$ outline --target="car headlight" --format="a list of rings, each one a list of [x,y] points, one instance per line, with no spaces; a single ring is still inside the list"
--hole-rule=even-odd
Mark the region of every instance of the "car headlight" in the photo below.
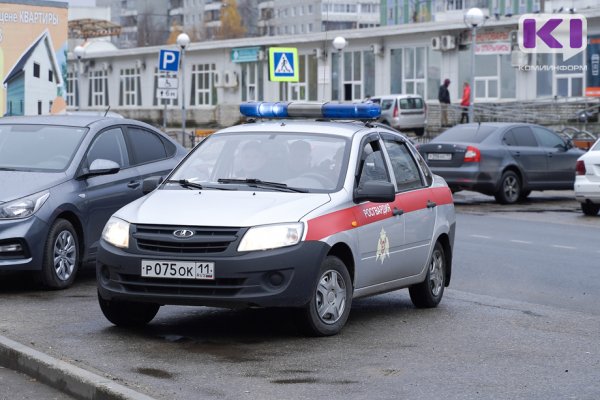
[[[303,223],[288,223],[284,224],[280,224],[251,227],[243,237],[237,251],[247,251],[271,249],[295,245],[301,240],[303,232]]]
[[[103,239],[114,246],[121,248],[128,248],[129,244],[129,234],[130,224],[123,220],[113,217],[111,217],[105,226],[102,233],[102,239]]]
[[[35,213],[45,202],[49,198],[50,194],[49,192],[45,191],[2,204],[0,204],[0,219],[19,219],[28,217]]]

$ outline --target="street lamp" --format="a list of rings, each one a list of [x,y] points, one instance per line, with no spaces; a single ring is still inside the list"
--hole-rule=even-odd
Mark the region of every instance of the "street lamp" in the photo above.
[[[185,65],[184,61],[185,51],[186,48],[190,42],[189,36],[185,32],[178,35],[176,41],[177,45],[181,48],[181,56],[180,60],[181,68],[181,95],[182,123],[182,133],[183,131],[182,143],[185,147],[186,123],[186,114],[185,91],[185,71],[184,67]],[[194,136],[192,136],[192,149],[194,146]]]
[[[80,87],[81,61],[82,58],[85,54],[85,47],[79,45],[74,48],[73,52],[77,59],[77,67],[76,82],[76,86],[74,89],[74,94],[76,102],[76,110],[79,111],[80,109]]]
[[[471,85],[469,101],[469,122],[474,122],[474,104],[475,78],[475,50],[476,42],[477,28],[483,25],[485,21],[485,17],[481,9],[477,8],[470,8],[464,16],[464,22],[471,31],[472,42],[471,47]]]
[[[339,99],[340,103],[342,100],[343,82],[342,84],[342,53],[343,49],[347,46],[347,42],[345,38],[341,36],[337,36],[333,41],[333,46],[338,52],[338,81]]]

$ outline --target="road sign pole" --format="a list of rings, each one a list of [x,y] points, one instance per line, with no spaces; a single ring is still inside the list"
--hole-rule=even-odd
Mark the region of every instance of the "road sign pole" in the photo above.
[[[181,90],[182,108],[181,106],[182,112],[182,135],[183,133],[182,141],[182,145],[185,146],[186,140],[186,114],[185,91],[185,66],[184,62],[185,54],[185,47],[183,47],[181,51]],[[194,145],[192,137],[192,149]]]

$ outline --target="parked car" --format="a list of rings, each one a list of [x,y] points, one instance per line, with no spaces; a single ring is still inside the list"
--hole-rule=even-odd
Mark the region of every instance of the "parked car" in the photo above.
[[[597,215],[600,210],[600,139],[595,142],[588,152],[583,155],[577,160],[576,169],[576,174],[574,187],[576,199],[581,203],[581,208],[584,214],[591,216]]]
[[[71,285],[81,264],[95,259],[101,232],[110,215],[124,205],[142,196],[142,180],[150,176],[167,175],[185,155],[186,150],[166,135],[149,125],[130,119],[83,115],[8,117],[0,119],[0,249],[0,271],[37,271],[42,283],[48,288],[61,289]]]
[[[418,95],[398,94],[390,94],[392,95],[376,96],[370,98],[370,101],[381,105],[381,115],[379,119],[383,123],[396,129],[402,131],[413,131],[417,137],[424,134],[427,123],[426,104],[422,97]]]
[[[259,121],[220,130],[204,140],[151,194],[126,206],[115,213],[104,228],[97,264],[97,281],[100,307],[108,320],[119,326],[141,326],[151,321],[162,305],[187,305],[227,307],[291,307],[307,333],[320,336],[337,334],[346,323],[353,298],[407,288],[416,308],[436,307],[450,281],[455,227],[455,215],[451,192],[442,178],[432,175],[423,159],[407,139],[394,130],[369,123],[379,115],[379,105],[317,104],[245,103],[241,108],[244,115]],[[348,119],[367,118],[366,122]],[[341,122],[329,121],[336,118],[346,120]],[[260,121],[265,116],[274,120]]]
[[[510,204],[526,198],[534,190],[572,190],[575,178],[574,173],[576,161],[585,151],[573,147],[570,143],[551,130],[538,125],[521,123],[470,123],[456,126],[442,133],[427,144],[419,146],[419,150],[431,168],[433,172],[443,177],[454,192],[465,189],[494,196],[499,203]]]

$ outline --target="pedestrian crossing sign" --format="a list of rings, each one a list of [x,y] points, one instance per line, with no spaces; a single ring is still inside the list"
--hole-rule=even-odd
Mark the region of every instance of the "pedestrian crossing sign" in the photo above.
[[[299,70],[298,53],[296,48],[287,48],[271,47],[269,50],[269,80],[279,82],[299,82]]]

